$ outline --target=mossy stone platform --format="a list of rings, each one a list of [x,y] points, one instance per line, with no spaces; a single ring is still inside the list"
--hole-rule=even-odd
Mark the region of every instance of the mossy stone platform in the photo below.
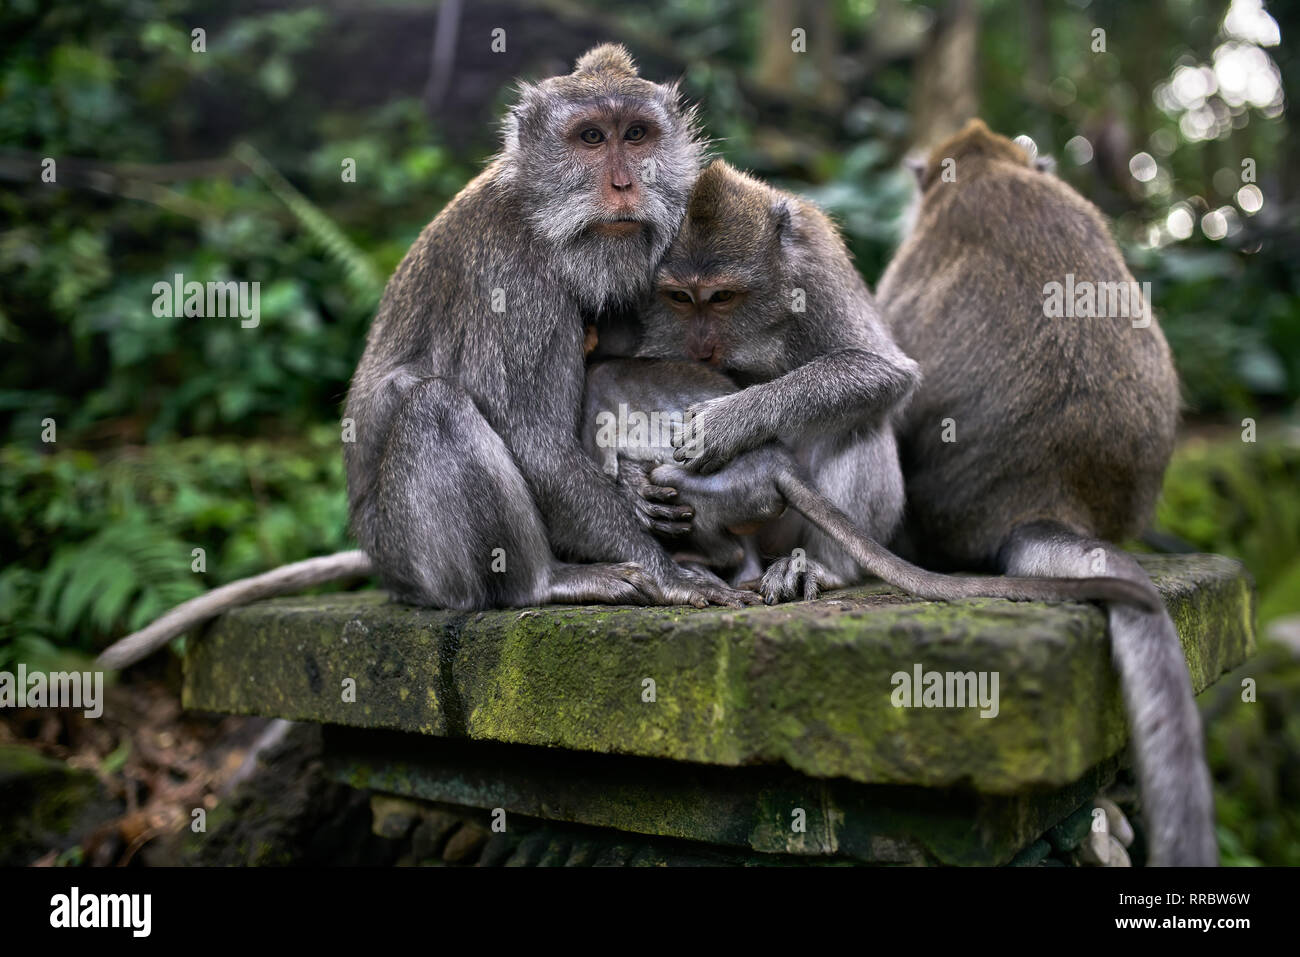
[[[186,662],[184,702],[190,708],[324,723],[336,774],[360,786],[447,804],[770,854],[891,862],[1004,863],[1107,786],[1122,760],[1127,733],[1102,610],[1091,605],[974,599],[950,604],[918,601],[882,583],[834,593],[816,602],[744,609],[570,607],[467,613],[411,609],[374,592],[272,600],[229,612],[193,645]],[[1200,691],[1254,652],[1253,587],[1239,562],[1215,556],[1142,556],[1177,624],[1195,688]],[[925,673],[978,673],[997,678],[996,715],[986,706],[898,707],[900,684],[909,684],[917,666]],[[791,830],[800,809],[807,828]]]

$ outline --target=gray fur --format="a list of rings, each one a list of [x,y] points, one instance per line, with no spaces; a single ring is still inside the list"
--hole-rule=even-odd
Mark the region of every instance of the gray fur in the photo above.
[[[1116,600],[1147,609],[1159,606],[1150,589],[1112,578],[967,578],[934,574],[905,562],[880,545],[812,485],[793,455],[780,443],[770,443],[742,453],[719,470],[705,474],[689,470],[672,459],[672,447],[654,441],[654,433],[631,431],[616,449],[619,471],[632,492],[659,503],[668,489],[693,512],[688,533],[673,542],[679,551],[708,567],[734,571],[732,582],[740,582],[753,573],[758,550],[754,533],[771,524],[790,505],[855,564],[855,577],[864,570],[921,597],[945,601],[965,597],[1002,597],[1017,600]],[[694,362],[616,359],[593,365],[588,376],[584,441],[591,455],[603,459],[612,449],[598,441],[601,413],[617,410],[620,405],[643,412],[678,413],[699,401],[739,393],[727,377]],[[818,580],[786,565],[774,565],[763,577],[759,590],[769,604],[786,597],[791,589],[806,600],[816,597]]]
[[[506,124],[504,150],[424,230],[389,282],[349,392],[346,414],[355,421],[357,441],[345,447],[352,529],[388,587],[410,603],[472,609],[560,600],[740,603],[749,598],[701,581],[674,565],[662,547],[645,531],[624,494],[582,453],[577,437],[584,373],[584,330],[600,314],[635,300],[648,286],[655,265],[675,234],[701,157],[693,113],[681,106],[676,89],[641,80],[623,48],[600,47],[586,55],[576,73],[523,86]],[[617,128],[600,154],[586,152],[574,139],[576,126],[607,124]],[[641,226],[635,234],[611,236],[597,230],[631,208]],[[579,584],[584,571],[559,565],[564,561],[617,563],[618,568],[588,568],[589,588]],[[618,132],[636,122],[654,133],[632,146]],[[494,557],[504,554],[506,573],[493,572]],[[504,297],[504,311],[493,311],[494,290]],[[653,163],[654,180],[641,175],[646,160]]]
[[[658,288],[709,281],[740,292],[744,299],[707,333],[716,346],[714,364],[746,388],[692,405],[690,426],[680,433],[678,458],[695,474],[713,471],[742,453],[774,441],[785,441],[818,489],[870,537],[889,538],[900,519],[904,501],[891,422],[918,382],[918,366],[894,344],[835,226],[814,204],[745,175],[717,160],[702,173],[692,193],[684,224],[655,276]],[[788,553],[796,545],[807,548],[807,575],[831,588],[861,579],[861,568],[841,545],[794,514],[764,530],[761,541],[765,553]],[[642,316],[643,334],[637,356],[675,359],[691,358],[679,318],[661,292],[650,300]],[[778,576],[790,585],[775,596],[782,599],[813,594],[796,572]]]

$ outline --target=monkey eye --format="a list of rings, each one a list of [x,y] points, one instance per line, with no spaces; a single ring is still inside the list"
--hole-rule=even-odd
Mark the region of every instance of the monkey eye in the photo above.
[[[636,142],[642,140],[646,134],[646,130],[644,126],[637,125],[629,128],[625,134],[624,139],[630,142]]]
[[[735,295],[733,291],[725,290],[719,290],[710,297],[710,302],[720,303],[724,303],[732,300]]]
[[[586,128],[579,134],[582,141],[590,145],[596,145],[601,143],[605,140],[605,136],[599,129],[593,128]]]
[[[669,293],[670,298],[674,301],[680,303],[690,303],[692,300],[689,294],[681,290],[674,290]]]

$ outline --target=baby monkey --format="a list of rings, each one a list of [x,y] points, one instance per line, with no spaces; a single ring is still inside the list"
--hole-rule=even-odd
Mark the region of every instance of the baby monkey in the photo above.
[[[997,597],[1015,600],[1109,600],[1151,609],[1157,600],[1152,592],[1120,578],[1066,578],[964,577],[932,573],[902,560],[862,532],[852,520],[813,486],[789,449],[774,441],[742,453],[709,475],[690,471],[675,458],[683,451],[671,444],[671,424],[683,422],[690,406],[738,393],[733,383],[723,374],[695,361],[611,359],[594,363],[588,373],[583,439],[590,454],[635,494],[648,528],[677,541],[677,558],[730,574],[733,585],[754,580],[760,569],[756,535],[791,508],[840,545],[862,569],[920,598],[942,600],[972,597]],[[784,595],[778,577],[765,574],[759,587],[768,605]],[[816,598],[816,587],[808,577],[804,599]]]

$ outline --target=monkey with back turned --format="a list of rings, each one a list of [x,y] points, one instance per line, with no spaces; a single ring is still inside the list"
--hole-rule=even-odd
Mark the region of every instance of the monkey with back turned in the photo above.
[[[922,382],[899,424],[908,499],[905,543],[927,566],[984,569],[1019,575],[1084,576],[1101,572],[1153,588],[1142,566],[1111,542],[1140,531],[1154,504],[1174,443],[1180,395],[1170,350],[1147,304],[1139,317],[1047,318],[1043,302],[1050,284],[1068,281],[1136,284],[1098,211],[1063,182],[1040,169],[1023,149],[974,120],[961,133],[935,149],[920,176],[921,201],[916,225],[887,268],[877,290],[882,311],[901,347],[921,364]],[[1152,863],[1207,865],[1217,862],[1212,796],[1189,674],[1176,629],[1164,607],[1147,611],[1114,605],[1108,611],[1113,657],[1121,679],[1149,824]],[[957,441],[943,440],[946,419]]]

